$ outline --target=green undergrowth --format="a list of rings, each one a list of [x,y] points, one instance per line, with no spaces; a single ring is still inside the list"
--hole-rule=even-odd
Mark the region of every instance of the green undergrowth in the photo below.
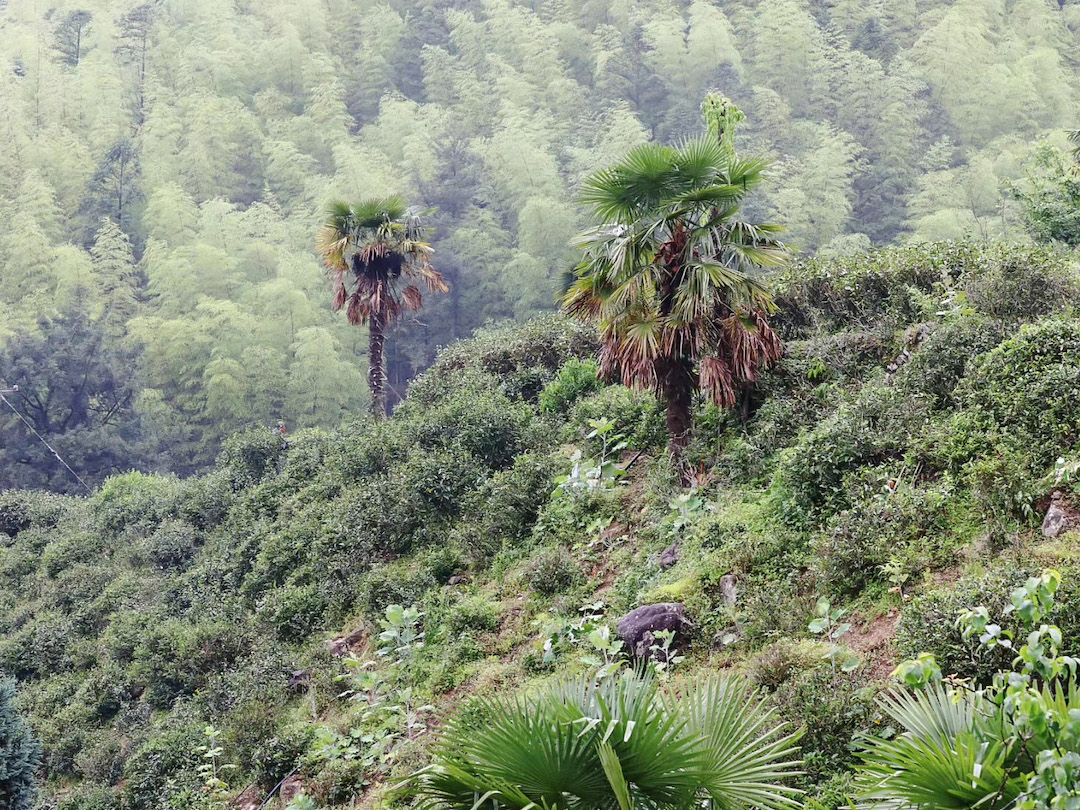
[[[950,673],[983,680],[994,670],[953,627],[957,612],[978,602],[998,609],[1022,578],[1049,565],[1080,570],[1080,542],[1071,534],[1044,541],[1037,529],[1051,496],[1080,504],[1080,322],[1072,310],[1077,278],[1069,258],[1041,249],[944,243],[795,266],[773,279],[787,353],[740,409],[728,415],[701,405],[688,458],[694,487],[681,488],[665,453],[664,417],[653,395],[597,382],[592,333],[558,318],[491,328],[445,350],[389,421],[299,433],[286,445],[271,431],[245,432],[228,441],[212,473],[184,480],[131,473],[111,479],[87,499],[15,491],[0,494],[0,671],[19,679],[19,700],[44,743],[45,805],[66,810],[151,810],[213,806],[206,784],[206,726],[216,729],[227,794],[263,795],[295,773],[316,806],[408,804],[387,788],[424,763],[427,747],[447,713],[483,724],[481,696],[524,689],[569,671],[622,667],[627,652],[613,633],[617,617],[641,604],[682,602],[693,625],[686,638],[656,639],[655,657],[674,684],[720,667],[741,670],[776,702],[786,719],[804,728],[805,788],[816,807],[845,805],[856,738],[893,735],[874,702],[898,657],[931,650]],[[1055,618],[1068,639],[1080,640],[1080,596],[1063,586]]]

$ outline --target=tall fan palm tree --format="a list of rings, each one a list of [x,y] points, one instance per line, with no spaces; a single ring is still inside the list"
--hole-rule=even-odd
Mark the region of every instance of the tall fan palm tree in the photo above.
[[[369,382],[372,398],[371,411],[378,420],[386,415],[385,341],[388,327],[406,311],[419,311],[423,302],[421,287],[433,292],[446,292],[448,288],[441,275],[429,262],[434,250],[424,239],[426,232],[419,210],[408,207],[399,197],[366,200],[356,204],[336,200],[329,206],[327,219],[317,234],[316,247],[332,276],[335,289],[333,303],[335,311],[345,306],[349,322],[355,325],[367,324],[369,332]]]
[[[578,237],[577,245],[583,252],[575,280],[564,299],[565,309],[574,316],[599,324],[602,339],[601,372],[631,387],[654,388],[665,402],[671,451],[678,457],[689,440],[693,392],[700,387],[718,406],[734,406],[740,390],[781,355],[782,345],[766,319],[774,307],[767,289],[750,274],[757,268],[785,264],[789,255],[775,225],[755,225],[736,219],[741,201],[759,182],[766,164],[759,160],[739,160],[731,146],[732,128],[738,120],[737,109],[730,104],[723,110],[727,126],[718,128],[705,110],[712,135],[675,147],[648,143],[632,150],[623,161],[586,179],[580,197],[601,223]]]
[[[436,745],[433,764],[413,775],[407,784],[418,797],[420,810],[522,810],[537,808],[548,810],[686,810],[704,808],[785,810],[799,806],[795,798],[800,791],[781,783],[798,772],[795,737],[773,721],[772,712],[737,680],[718,676],[697,684],[684,695],[659,694],[654,676],[628,674],[625,678],[604,680],[599,686],[587,678],[563,681],[535,697],[509,701],[489,700],[484,707],[484,723],[478,728],[452,720]]]

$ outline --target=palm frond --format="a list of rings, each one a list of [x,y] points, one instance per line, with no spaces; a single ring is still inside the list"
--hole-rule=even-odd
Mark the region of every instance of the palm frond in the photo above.
[[[481,808],[548,808],[562,810],[632,810],[637,807],[659,810],[686,810],[709,798],[716,807],[788,808],[795,791],[768,785],[771,773],[783,778],[795,772],[786,762],[793,746],[758,703],[747,699],[740,688],[710,688],[694,695],[696,710],[688,710],[679,702],[659,697],[654,676],[642,673],[596,683],[590,678],[564,679],[536,697],[505,701],[487,700],[481,706],[486,721],[478,728],[451,721],[435,747],[435,764],[415,773],[408,784],[424,810],[477,810]]]
[[[396,196],[381,198],[370,198],[354,204],[352,208],[352,219],[356,229],[376,229],[388,222],[399,220],[405,215],[408,210],[403,198]]]
[[[906,731],[891,740],[872,740],[862,754],[863,766],[859,772],[858,786],[861,807],[934,807],[959,810],[976,807],[995,810],[1011,806],[1023,789],[1023,779],[1009,776],[1007,769],[1008,747],[982,732],[985,717],[993,715],[993,710],[982,696],[969,693],[958,694],[939,684],[914,693],[903,692],[885,697],[879,702],[885,713]]]
[[[800,806],[796,798],[802,792],[783,783],[801,773],[797,747],[798,733],[788,733],[786,724],[775,721],[773,709],[755,695],[747,695],[745,685],[739,680],[722,676],[714,676],[705,682],[695,685],[687,696],[675,706],[687,717],[688,729],[702,737],[709,756],[705,788],[717,808],[770,808],[780,810]]]
[[[682,186],[686,189],[715,185],[729,164],[730,156],[717,140],[709,137],[700,137],[690,141],[677,150],[676,160]]]
[[[580,202],[592,207],[601,221],[609,223],[627,223],[632,221],[642,212],[658,206],[662,200],[679,189],[679,174],[676,162],[678,152],[670,147],[649,143],[634,148],[619,164],[595,173],[584,181],[578,196]]]

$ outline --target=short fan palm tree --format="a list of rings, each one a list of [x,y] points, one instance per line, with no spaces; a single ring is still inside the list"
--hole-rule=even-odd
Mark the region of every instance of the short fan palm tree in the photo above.
[[[1027,758],[1001,709],[977,693],[953,690],[937,683],[923,691],[898,693],[882,700],[882,709],[904,732],[891,739],[872,740],[863,754],[856,781],[860,807],[905,810],[930,807],[945,810],[1002,810],[1014,806],[1027,781],[1024,768],[1017,769],[1017,758]]]
[[[756,269],[786,263],[789,251],[778,237],[778,226],[749,224],[737,218],[740,203],[761,179],[765,164],[758,160],[740,160],[733,151],[729,132],[692,141],[680,147],[646,144],[633,149],[622,162],[593,174],[585,182],[579,199],[591,207],[600,224],[581,235],[576,243],[583,252],[575,281],[563,300],[570,314],[599,325],[602,340],[601,372],[631,387],[655,389],[665,403],[671,451],[678,457],[689,440],[693,394],[699,388],[720,407],[734,406],[742,390],[782,354],[782,345],[766,318],[774,307],[768,291],[752,274]]]
[[[316,247],[332,276],[335,288],[333,302],[335,310],[345,307],[349,322],[355,325],[367,324],[369,332],[369,383],[372,397],[371,410],[377,419],[386,414],[385,344],[388,327],[406,311],[418,311],[423,305],[422,288],[432,292],[444,292],[448,289],[441,275],[429,263],[434,250],[424,239],[426,231],[419,211],[409,207],[398,197],[367,200],[356,204],[338,201],[329,206],[327,219],[317,234]]]
[[[545,810],[689,810],[693,808],[765,808],[779,810],[797,807],[797,790],[782,783],[799,772],[795,736],[773,721],[772,711],[734,679],[715,677],[678,696],[659,693],[654,676],[628,674],[625,678],[605,680],[598,686],[588,679],[564,680],[536,697],[486,701],[480,727],[452,720],[436,745],[433,764],[413,775],[408,784],[424,810],[525,810],[530,807]]]

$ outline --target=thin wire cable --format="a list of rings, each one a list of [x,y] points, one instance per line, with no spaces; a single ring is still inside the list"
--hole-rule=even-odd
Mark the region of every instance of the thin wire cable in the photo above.
[[[0,393],[0,401],[7,405],[10,410],[17,415],[26,426],[49,450],[56,458],[86,490],[90,494],[94,492],[86,483],[35,428],[21,412],[5,397],[3,393]]]

